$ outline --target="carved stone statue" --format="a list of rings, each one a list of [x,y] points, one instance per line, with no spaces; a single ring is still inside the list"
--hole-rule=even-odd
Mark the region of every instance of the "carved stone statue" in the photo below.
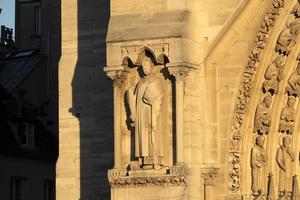
[[[292,96],[290,96],[289,98],[288,96],[287,106],[285,106],[282,110],[280,120],[281,120],[280,122],[279,131],[283,133],[292,134],[293,132],[295,121],[295,113],[296,111],[294,107],[296,99]]]
[[[162,133],[157,129],[160,123],[159,120],[160,116],[163,97],[164,94],[163,85],[160,78],[153,72],[153,64],[150,59],[146,58],[142,62],[142,67],[144,75],[137,84],[134,91],[130,90],[127,91],[127,96],[131,113],[132,124],[135,128],[135,157],[138,158],[143,169],[159,169],[162,164],[163,152]]]
[[[284,66],[286,59],[286,57],[281,55],[280,55],[275,58],[275,59],[268,67],[266,71],[264,76],[266,80],[264,81],[263,85],[263,89],[264,93],[269,92],[273,95],[273,94],[277,94],[277,93],[279,89],[279,84],[283,77],[282,72],[282,66]]]
[[[270,108],[272,100],[272,96],[268,95],[263,99],[263,102],[257,106],[254,121],[254,132],[257,132],[259,135],[268,134],[270,125],[271,125],[271,113]]]
[[[290,146],[291,139],[289,139],[291,138],[287,136],[283,138],[282,143],[282,144],[277,150],[276,160],[279,167],[279,191],[282,192],[286,190],[290,192],[292,191],[292,169],[291,171],[292,166],[292,162],[294,162],[295,156],[293,151]]]
[[[300,24],[298,21],[294,21],[286,28],[282,30],[278,38],[276,47],[276,51],[285,55],[287,55],[292,47],[294,46],[296,42],[296,38],[295,38],[298,33],[300,29]]]
[[[296,69],[296,72],[293,72],[290,77],[289,76],[288,83],[286,88],[287,94],[291,96],[292,95],[296,97],[299,97],[300,95],[300,63],[299,61]]]
[[[267,159],[267,154],[264,148],[264,144],[265,140],[264,136],[257,136],[255,141],[255,145],[252,149],[251,152],[251,169],[252,183],[251,188],[254,195],[258,195],[260,193],[258,192],[262,190],[262,171],[263,166],[266,165]]]

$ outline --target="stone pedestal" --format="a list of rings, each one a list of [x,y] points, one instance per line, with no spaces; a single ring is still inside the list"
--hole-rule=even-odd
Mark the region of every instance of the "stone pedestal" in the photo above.
[[[111,200],[143,200],[148,199],[154,200],[167,199],[178,200],[185,199],[186,179],[185,170],[177,167],[175,170],[171,168],[163,168],[159,170],[135,170],[131,171],[111,169],[108,173],[108,177],[111,188]]]

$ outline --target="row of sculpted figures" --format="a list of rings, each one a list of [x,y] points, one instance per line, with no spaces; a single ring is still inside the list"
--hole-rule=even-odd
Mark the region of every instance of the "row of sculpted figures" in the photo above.
[[[299,17],[296,11],[292,11],[293,20],[289,21],[286,26],[279,35],[275,49],[273,59],[269,65],[268,65],[264,74],[264,79],[261,92],[263,99],[256,107],[253,126],[253,132],[257,135],[255,139],[254,146],[251,150],[250,158],[251,172],[251,188],[254,199],[277,199],[296,199],[298,187],[297,184],[297,177],[293,170],[293,166],[295,161],[295,153],[291,146],[294,135],[297,110],[296,109],[300,95],[300,53],[298,56],[295,69],[287,79],[284,91],[286,102],[281,111],[280,114],[279,124],[277,125],[276,132],[281,133],[280,135],[270,132],[272,124],[272,106],[279,92],[281,83],[285,77],[284,69],[287,62],[288,55],[296,43],[296,38],[300,30],[300,24]],[[268,188],[267,194],[263,190],[263,188],[267,188],[263,185],[263,168],[268,164],[268,157],[267,152],[265,149],[265,140],[270,137],[274,137],[279,138],[279,145],[276,152],[276,163],[278,167],[277,182],[278,194],[274,190],[274,185],[272,172],[269,172],[267,189]],[[296,134],[295,138],[299,138]]]
[[[261,89],[261,95],[264,99],[257,105],[254,116],[253,131],[256,135],[255,139],[254,146],[251,150],[250,156],[251,174],[251,188],[254,199],[290,199],[294,200],[299,197],[297,193],[298,189],[297,178],[295,170],[296,155],[295,151],[292,147],[292,142],[300,138],[295,132],[295,125],[297,117],[297,110],[300,94],[300,53],[296,61],[296,66],[289,76],[285,74],[290,70],[286,67],[288,58],[294,47],[297,43],[297,39],[300,32],[299,4],[297,4],[291,12],[289,17],[285,26],[278,36],[273,55],[272,61],[267,67],[264,74],[264,78]],[[279,113],[279,120],[278,124],[272,124],[273,116],[272,111],[276,110],[274,102],[276,97],[279,93],[283,80],[286,81],[284,88],[283,96],[286,102]],[[265,141],[269,139],[274,141],[273,137],[278,139],[278,146],[276,152],[276,157],[274,161],[270,162],[265,147]],[[278,172],[273,173],[269,172],[267,186],[263,185],[263,170],[268,163],[276,163]],[[273,178],[276,178],[275,182],[278,190],[276,194]],[[263,192],[264,188],[267,188],[267,193]],[[270,127],[276,126],[276,131]]]

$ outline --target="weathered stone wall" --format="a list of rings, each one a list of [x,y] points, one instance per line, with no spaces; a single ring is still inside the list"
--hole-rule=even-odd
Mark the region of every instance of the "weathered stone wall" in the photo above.
[[[74,1],[67,0],[62,2],[62,54],[59,67],[59,140],[60,147],[59,158],[57,164],[57,200],[73,199],[108,199],[110,198],[106,175],[107,169],[112,167],[113,163],[113,134],[112,85],[111,81],[107,79],[103,72],[103,67],[106,63],[105,40],[107,30],[109,14],[109,1],[98,1],[94,0],[84,1]]]
[[[189,183],[187,193],[188,199],[204,199],[204,180],[202,175],[207,168],[218,168],[214,199],[218,200],[225,199],[229,190],[230,174],[229,146],[232,139],[231,130],[234,106],[238,92],[243,71],[248,61],[248,57],[265,15],[272,5],[272,1],[222,0],[213,1],[207,0],[191,0],[183,1],[159,0],[148,2],[140,0],[110,0],[110,7],[111,19],[108,40],[108,50],[106,55],[105,37],[107,29],[109,12],[109,1],[102,1],[91,0],[83,2],[69,1],[62,1],[62,56],[60,64],[60,155],[57,167],[57,199],[109,199],[106,177],[107,168],[113,168],[113,134],[112,83],[106,79],[102,71],[102,66],[107,66],[106,62],[114,66],[121,65],[122,59],[120,44],[133,45],[152,42],[168,42],[173,45],[170,55],[176,59],[180,57],[181,61],[192,63],[198,66],[197,70],[191,71],[185,83],[184,116],[184,161],[190,169]],[[170,22],[170,26],[177,24],[176,29],[159,29]],[[173,36],[166,39],[158,39],[164,34]],[[182,14],[180,19],[174,17],[174,13]],[[177,12],[179,10],[187,10],[187,13]],[[180,23],[184,24],[179,32]],[[138,27],[141,32],[136,32]]]

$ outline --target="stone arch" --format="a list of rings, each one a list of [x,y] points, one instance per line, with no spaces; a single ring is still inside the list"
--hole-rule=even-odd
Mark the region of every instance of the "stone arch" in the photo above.
[[[143,61],[144,57],[149,57],[154,65],[157,65],[158,64],[155,54],[151,49],[147,47],[143,47],[143,48],[138,55],[137,59],[135,64],[137,65],[141,65],[142,61]]]
[[[129,68],[133,68],[134,66],[134,65],[131,59],[127,56],[125,57],[124,57],[122,61],[122,65]]]
[[[233,193],[247,194],[251,194],[251,179],[250,154],[254,139],[258,134],[254,130],[254,123],[256,108],[267,94],[262,90],[262,86],[266,78],[265,75],[268,68],[278,56],[286,56],[286,60],[283,69],[284,78],[280,80],[278,92],[271,94],[272,98],[272,103],[270,111],[272,113],[271,118],[271,123],[269,133],[266,137],[266,141],[265,148],[269,158],[263,171],[263,177],[261,177],[264,187],[263,189],[266,193],[267,187],[267,176],[269,172],[274,174],[275,180],[278,176],[278,167],[276,163],[276,151],[278,147],[278,126],[281,111],[287,98],[285,89],[288,77],[294,70],[296,62],[296,58],[300,50],[300,44],[292,46],[290,51],[283,52],[277,48],[279,38],[284,29],[286,29],[287,23],[282,23],[288,21],[294,13],[292,10],[299,5],[298,1],[282,1],[282,4],[276,4],[279,2],[274,0],[272,11],[277,14],[272,16],[272,12],[268,13],[257,36],[254,47],[249,56],[249,60],[244,71],[238,96],[235,105],[233,118],[232,139],[230,147],[230,180],[231,178],[230,188]],[[293,143],[293,149],[299,149],[299,136],[295,136]],[[299,173],[296,163],[294,163],[294,171]],[[299,110],[296,117],[299,121],[300,115]],[[276,192],[277,190],[277,179],[275,181]],[[269,22],[270,19],[274,19],[272,23]],[[294,128],[299,131],[299,126]],[[299,40],[299,36],[294,38]],[[300,106],[298,105],[298,111]]]
[[[165,65],[170,62],[168,56],[167,56],[164,54],[160,54],[157,58],[157,62],[160,64]]]

